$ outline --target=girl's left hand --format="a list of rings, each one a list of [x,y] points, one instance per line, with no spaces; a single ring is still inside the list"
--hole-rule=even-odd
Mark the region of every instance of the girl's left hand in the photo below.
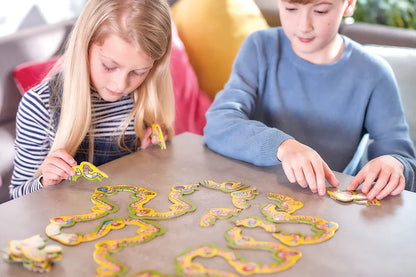
[[[152,127],[148,127],[145,131],[143,135],[143,137],[141,141],[141,145],[140,148],[143,149],[144,149],[152,145],[154,145],[158,143],[157,134],[155,133],[153,133],[153,131]],[[161,128],[163,135],[164,140],[167,141],[168,139],[168,134],[165,128],[161,126]],[[154,134],[154,136],[151,135]]]
[[[379,201],[388,195],[398,195],[404,190],[405,186],[404,167],[401,162],[392,156],[388,155],[383,155],[368,162],[359,172],[346,188],[348,190],[354,190],[362,184],[362,192],[367,193],[368,200],[372,200],[376,197]]]

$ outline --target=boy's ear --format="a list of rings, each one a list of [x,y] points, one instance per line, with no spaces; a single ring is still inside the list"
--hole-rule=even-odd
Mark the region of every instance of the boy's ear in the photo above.
[[[344,17],[352,16],[353,13],[355,8],[356,2],[356,0],[347,0],[347,5],[344,12]]]

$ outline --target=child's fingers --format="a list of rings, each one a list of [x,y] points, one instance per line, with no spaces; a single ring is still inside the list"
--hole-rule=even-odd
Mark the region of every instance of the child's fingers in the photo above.
[[[77,163],[73,157],[66,151],[63,149],[59,149],[50,154],[52,158],[56,158],[60,159],[64,161],[69,165],[71,166],[71,167],[76,165]]]
[[[359,171],[359,172],[348,185],[346,188],[346,190],[355,190],[363,183],[365,179],[365,175],[363,171]]]
[[[308,187],[308,184],[305,179],[304,173],[301,167],[300,168],[298,167],[299,168],[294,168],[294,172],[296,180],[296,181],[301,187],[306,188]]]
[[[400,175],[399,179],[399,183],[396,187],[391,193],[391,195],[397,195],[401,193],[405,188],[405,179],[403,175]]]
[[[367,198],[370,200],[374,199],[380,192],[384,191],[384,193],[389,192],[386,194],[388,194],[392,191],[395,186],[393,182],[397,184],[399,179],[398,176],[395,179],[391,180],[391,177],[393,177],[390,172],[385,171],[381,171],[379,175],[376,177],[377,179],[376,183],[374,185],[371,189],[367,194]]]
[[[148,127],[144,132],[143,137],[141,141],[141,146],[140,144],[141,149],[144,149],[148,147],[151,143],[151,137],[150,137],[152,133],[153,132],[151,127]]]
[[[340,186],[339,185],[339,182],[334,173],[324,161],[323,167],[325,178],[331,186],[336,187]]]
[[[305,176],[305,180],[311,191],[314,193],[318,192],[317,182],[316,181],[316,176],[315,171],[311,164],[308,162],[303,168],[303,175]]]
[[[286,163],[282,163],[282,167],[288,180],[290,183],[294,183],[296,182],[296,178],[293,170],[291,166],[290,166]]]
[[[325,168],[324,170],[325,163],[320,159],[315,162],[312,163],[316,180],[316,183],[318,194],[322,196],[323,194],[324,196],[326,192],[325,175]]]

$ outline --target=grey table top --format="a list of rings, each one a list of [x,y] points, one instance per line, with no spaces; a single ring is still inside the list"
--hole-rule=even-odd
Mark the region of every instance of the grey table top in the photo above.
[[[273,274],[256,274],[263,276],[414,276],[416,269],[415,254],[416,194],[405,191],[400,195],[382,200],[381,205],[368,207],[356,204],[342,204],[326,196],[320,197],[297,185],[288,183],[280,166],[268,167],[258,167],[242,162],[226,158],[211,151],[204,144],[201,136],[187,133],[176,136],[163,151],[156,146],[124,157],[98,167],[110,176],[101,182],[79,179],[75,182],[66,181],[56,186],[44,189],[0,205],[0,248],[6,247],[10,239],[22,239],[38,234],[47,239],[47,244],[57,244],[63,246],[63,259],[54,264],[51,271],[41,276],[96,276],[98,265],[94,260],[93,253],[97,242],[136,236],[138,227],[130,226],[112,231],[102,238],[72,246],[63,245],[47,237],[45,231],[50,219],[57,216],[76,215],[89,213],[94,204],[90,201],[96,187],[124,184],[143,187],[158,194],[145,207],[160,211],[169,211],[168,194],[172,186],[197,183],[209,179],[219,182],[233,181],[248,184],[257,191],[256,197],[248,202],[252,205],[233,218],[248,216],[262,216],[260,209],[262,204],[275,203],[266,197],[271,192],[283,194],[303,203],[303,207],[293,213],[293,215],[309,215],[338,223],[339,227],[331,239],[317,244],[305,244],[289,247],[302,253],[302,257],[289,269]],[[234,224],[228,219],[218,219],[213,227],[200,227],[200,218],[212,208],[233,208],[229,193],[201,187],[194,192],[184,197],[196,206],[195,211],[170,219],[151,221],[164,228],[165,233],[145,243],[125,247],[111,256],[128,268],[127,275],[144,270],[154,270],[163,274],[175,276],[175,257],[185,250],[209,243],[226,249],[225,230]],[[127,203],[131,202],[131,194],[124,192],[106,198],[120,208],[117,212],[110,214],[109,218],[128,218]],[[238,250],[234,251],[247,260],[267,264],[274,263],[272,254],[264,250]],[[0,276],[36,276],[19,265],[0,261]],[[220,257],[206,259],[198,257],[194,260],[203,264],[207,267],[225,270],[238,275],[236,271]],[[77,224],[62,230],[68,232],[88,233],[96,229],[102,218]],[[280,242],[261,228],[247,228],[245,234],[262,241]],[[306,224],[281,224],[282,231],[311,234],[310,226]],[[344,189],[351,177],[336,172],[341,184]]]

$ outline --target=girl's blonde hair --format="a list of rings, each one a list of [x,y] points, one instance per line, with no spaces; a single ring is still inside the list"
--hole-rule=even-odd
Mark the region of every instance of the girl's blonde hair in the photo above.
[[[144,130],[149,124],[158,123],[166,129],[170,138],[173,136],[174,112],[174,101],[172,83],[170,72],[171,34],[171,21],[169,7],[166,0],[89,0],[75,24],[65,50],[62,72],[58,75],[58,81],[55,88],[62,87],[61,110],[55,139],[51,148],[50,152],[63,148],[70,154],[74,156],[82,141],[89,135],[89,159],[92,163],[94,143],[91,122],[91,103],[89,57],[89,49],[93,43],[101,44],[108,35],[113,34],[131,43],[146,52],[146,54],[154,60],[154,65],[144,82],[133,92],[134,106],[128,117],[121,127],[122,131],[119,138],[119,144],[122,145],[125,131],[130,121],[134,116],[135,130],[138,140],[136,146],[138,146]]]

